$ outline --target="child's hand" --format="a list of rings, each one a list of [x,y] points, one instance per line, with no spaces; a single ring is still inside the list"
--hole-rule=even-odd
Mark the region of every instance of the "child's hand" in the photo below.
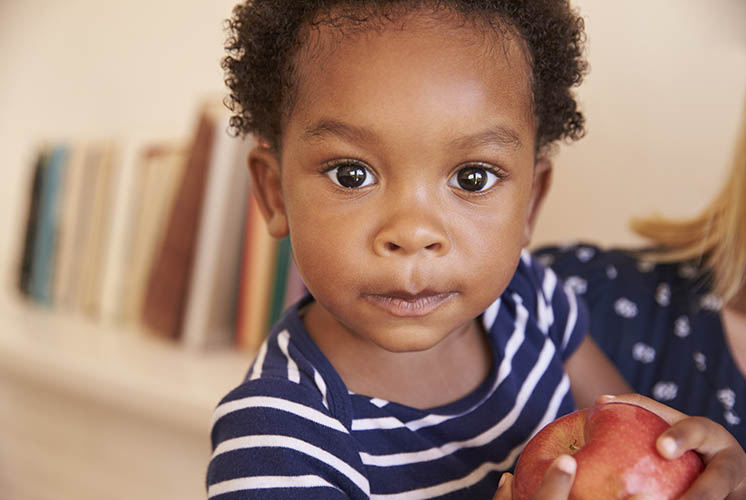
[[[656,447],[663,458],[674,459],[691,449],[699,453],[705,464],[705,469],[680,500],[746,500],[746,454],[738,442],[724,427],[709,419],[702,417],[691,417],[651,399],[637,394],[627,394],[620,396],[603,396],[596,402],[603,403],[614,401],[636,404],[656,413],[672,426],[657,439]]]
[[[533,500],[567,500],[571,488],[573,483],[576,469],[576,461],[567,455],[563,455],[554,460],[547,471],[538,490],[534,493]],[[512,490],[513,476],[509,473],[504,473],[501,479],[500,484],[493,500],[512,500]]]

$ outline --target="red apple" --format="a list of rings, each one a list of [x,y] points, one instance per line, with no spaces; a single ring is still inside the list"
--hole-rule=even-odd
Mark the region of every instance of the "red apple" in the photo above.
[[[668,423],[654,413],[639,406],[623,403],[607,403],[568,414],[547,425],[530,440],[516,463],[513,487],[513,500],[529,500],[540,484],[550,463],[561,454],[571,454],[577,462],[576,476],[570,495],[570,500],[591,500],[624,499],[631,495],[645,493],[659,500],[679,498],[703,469],[702,459],[694,452],[689,450],[677,460],[668,460],[660,456],[654,445],[660,434],[669,427]]]

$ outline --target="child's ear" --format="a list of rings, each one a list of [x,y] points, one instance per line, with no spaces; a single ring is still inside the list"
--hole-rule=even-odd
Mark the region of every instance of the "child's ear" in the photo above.
[[[553,166],[551,162],[548,158],[538,158],[535,163],[534,170],[534,176],[532,192],[527,221],[525,229],[525,238],[524,247],[529,244],[541,206],[550,188]]]
[[[264,141],[260,141],[250,152],[248,158],[248,165],[251,177],[251,183],[252,191],[262,214],[266,221],[269,233],[276,238],[282,238],[288,235],[289,231],[281,186],[281,178],[279,161],[274,153]]]

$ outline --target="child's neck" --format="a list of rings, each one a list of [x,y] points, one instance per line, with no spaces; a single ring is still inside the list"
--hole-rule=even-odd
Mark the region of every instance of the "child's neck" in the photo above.
[[[303,319],[303,323],[316,343],[337,371],[349,390],[355,393],[382,399],[421,409],[433,408],[459,400],[474,391],[486,378],[492,365],[492,355],[486,335],[478,321],[474,320],[459,330],[452,333],[437,345],[425,351],[397,353],[387,351],[371,343],[362,343],[348,337],[323,333],[339,331],[340,326],[314,302],[309,307]]]

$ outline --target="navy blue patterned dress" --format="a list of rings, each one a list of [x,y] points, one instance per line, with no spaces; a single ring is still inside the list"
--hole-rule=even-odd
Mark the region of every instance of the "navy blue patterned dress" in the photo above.
[[[633,251],[614,250],[604,251],[592,245],[581,244],[558,247],[544,247],[535,252],[537,260],[552,267],[558,275],[585,300],[590,311],[590,331],[593,338],[612,360],[635,390],[690,415],[705,416],[721,424],[746,448],[746,379],[736,364],[727,345],[720,314],[721,301],[710,290],[708,277],[702,275],[694,263],[652,263]]]

